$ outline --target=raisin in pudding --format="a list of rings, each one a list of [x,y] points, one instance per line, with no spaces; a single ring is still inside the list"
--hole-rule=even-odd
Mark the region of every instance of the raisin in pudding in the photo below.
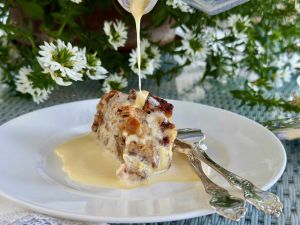
[[[127,183],[132,184],[142,183],[151,177],[152,174],[158,172],[166,170],[170,168],[172,159],[172,147],[177,134],[175,126],[172,122],[172,117],[173,105],[164,100],[145,91],[141,92],[132,90],[129,95],[118,91],[112,91],[103,96],[97,107],[97,111],[92,128],[93,132],[95,132],[99,141],[105,146],[106,151],[111,153],[121,162],[121,166],[116,171],[117,176]]]

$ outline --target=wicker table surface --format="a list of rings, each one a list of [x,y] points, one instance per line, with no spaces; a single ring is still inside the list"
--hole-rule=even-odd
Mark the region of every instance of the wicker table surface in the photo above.
[[[164,225],[175,224],[181,225],[186,224],[197,224],[214,225],[221,224],[226,225],[235,224],[244,225],[249,224],[253,225],[260,224],[271,225],[275,224],[286,225],[300,225],[300,140],[297,141],[283,141],[287,154],[287,166],[281,179],[272,187],[271,191],[279,196],[284,205],[283,214],[278,218],[267,216],[248,205],[248,211],[245,217],[239,222],[234,222],[224,219],[216,214],[212,215],[188,220],[164,223]],[[79,100],[97,98],[101,95],[100,86],[97,82],[89,82],[63,88],[54,92],[49,100],[45,103],[37,105],[31,101],[8,93],[3,96],[0,101],[0,125],[7,121],[25,113],[38,109],[58,104]],[[262,121],[274,118],[278,112],[264,112],[263,107],[257,107],[251,108],[244,106],[240,107],[240,102],[232,98],[229,92],[224,89],[214,87],[209,91],[204,100],[199,101],[195,95],[193,101],[215,106],[238,113],[258,121]],[[153,93],[165,98],[174,99],[182,99],[182,95],[178,91],[178,82],[172,81],[168,82],[164,82],[158,88],[153,81],[149,81],[144,83],[144,89],[150,90]],[[136,82],[131,82],[128,88],[136,87]]]

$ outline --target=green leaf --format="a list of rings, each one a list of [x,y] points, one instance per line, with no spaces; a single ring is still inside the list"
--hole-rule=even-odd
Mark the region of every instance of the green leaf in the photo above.
[[[28,17],[32,19],[36,19],[41,20],[43,19],[44,15],[43,5],[39,4],[39,2],[31,2],[19,0],[17,1],[18,5],[22,8],[22,10],[26,15]]]
[[[242,103],[252,107],[256,105],[262,105],[266,107],[266,110],[271,110],[275,108],[280,108],[284,110],[285,111],[292,112],[300,112],[300,105],[296,105],[291,103],[291,102],[280,99],[279,100],[274,98],[266,98],[264,97],[260,94],[253,91],[247,90],[235,90],[231,91],[232,95],[238,99],[240,99]]]

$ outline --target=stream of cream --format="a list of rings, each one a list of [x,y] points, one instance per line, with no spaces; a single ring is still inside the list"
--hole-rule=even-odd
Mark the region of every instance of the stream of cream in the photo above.
[[[140,92],[142,88],[141,81],[141,46],[140,35],[141,19],[142,17],[145,13],[145,9],[149,2],[149,0],[131,0],[130,10],[135,20],[136,25],[137,41],[137,54],[138,68],[139,84],[139,88]]]
[[[80,183],[93,186],[113,188],[124,189],[130,189],[138,186],[128,186],[116,176],[116,171],[120,164],[113,156],[105,151],[105,147],[100,145],[97,141],[95,133],[89,133],[89,134],[72,139],[56,147],[55,152],[61,160],[63,171],[73,180]],[[185,156],[178,153],[174,153],[171,168],[164,173],[154,174],[148,182],[140,185],[147,185],[162,182],[185,182],[200,181],[197,175],[186,159]]]

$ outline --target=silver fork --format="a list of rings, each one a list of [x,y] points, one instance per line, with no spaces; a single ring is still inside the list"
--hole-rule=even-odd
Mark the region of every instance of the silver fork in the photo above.
[[[239,221],[246,213],[245,202],[243,199],[230,195],[227,190],[219,186],[213,182],[207,177],[202,168],[201,161],[192,153],[193,149],[188,145],[184,142],[178,141],[180,140],[175,140],[173,149],[178,152],[185,154],[189,159],[190,162],[194,168],[198,175],[201,180],[207,194],[211,196],[209,203],[212,208],[215,209],[218,214],[224,217],[235,221]],[[181,139],[190,139],[191,135],[187,133],[181,132]],[[200,136],[196,137],[197,133],[196,132],[193,136],[199,141]]]
[[[192,156],[192,154],[189,154],[188,156],[194,168],[201,180],[207,194],[211,196],[209,203],[212,208],[215,209],[218,214],[228,219],[235,220],[233,221],[238,221],[243,217],[244,217],[246,213],[245,202],[243,199],[235,197],[229,194],[229,192],[225,189],[219,186],[213,182],[207,177],[202,168],[201,161],[200,161]]]
[[[227,170],[212,160],[206,153],[207,147],[203,143],[205,136],[200,129],[183,129],[178,131],[178,137],[175,144],[188,148],[195,150],[190,152],[193,153],[193,157],[198,159],[204,162],[215,170],[229,182],[233,186],[243,191],[244,196],[247,201],[258,209],[261,210],[267,214],[278,216],[281,214],[283,206],[278,197],[272,193],[262,190],[246,179],[239,176]],[[188,137],[192,139],[192,144],[187,143],[189,142],[181,141]]]

